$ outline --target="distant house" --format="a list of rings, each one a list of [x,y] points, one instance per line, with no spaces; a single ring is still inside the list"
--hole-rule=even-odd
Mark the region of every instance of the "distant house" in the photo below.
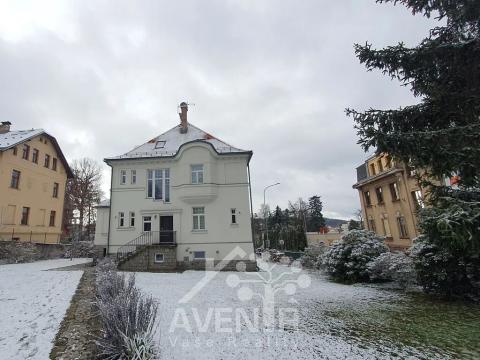
[[[353,186],[359,193],[365,228],[385,237],[386,243],[391,249],[404,250],[412,245],[412,240],[420,234],[417,227],[416,210],[424,206],[425,189],[420,187],[416,175],[416,170],[400,162],[396,162],[387,154],[379,154],[371,157],[363,164],[357,168],[357,182]]]
[[[104,159],[112,169],[111,192],[110,201],[101,203],[97,209],[95,244],[99,253],[117,256],[122,269],[139,270],[161,270],[178,268],[205,268],[206,264],[218,264],[227,257],[230,269],[242,260],[249,270],[254,270],[256,266],[253,256],[250,194],[249,167],[252,151],[241,150],[224,142],[187,122],[188,105],[182,102],[180,117],[181,123],[164,133],[122,155]]]
[[[66,182],[73,174],[55,138],[41,129],[22,130],[10,131],[11,122],[2,122],[0,126],[0,239],[28,241],[39,243],[58,243],[60,239]]]

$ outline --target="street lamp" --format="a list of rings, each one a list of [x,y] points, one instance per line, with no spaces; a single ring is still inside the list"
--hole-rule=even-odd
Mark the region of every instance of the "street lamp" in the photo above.
[[[264,247],[265,249],[266,247],[265,245],[268,244],[269,246],[268,231],[268,215],[264,213],[265,219],[266,237],[266,243],[264,239]],[[266,195],[266,191],[268,188],[281,184],[278,182],[273,184],[272,184],[265,187],[264,190],[264,199],[263,203],[264,207],[264,211],[265,213],[266,203],[265,197]]]

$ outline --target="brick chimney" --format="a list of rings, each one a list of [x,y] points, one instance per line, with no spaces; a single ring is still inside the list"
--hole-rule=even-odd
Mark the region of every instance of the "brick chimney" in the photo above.
[[[183,133],[187,133],[188,129],[188,123],[187,119],[188,105],[186,102],[181,102],[179,106],[180,108],[179,116],[180,118],[181,123],[180,124],[180,133],[185,134]]]
[[[0,127],[0,134],[8,133],[10,130],[10,128],[11,122],[7,121],[3,121],[5,122],[1,122]]]

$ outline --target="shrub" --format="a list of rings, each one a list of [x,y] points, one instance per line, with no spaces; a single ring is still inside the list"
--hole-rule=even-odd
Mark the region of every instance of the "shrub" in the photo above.
[[[328,274],[338,281],[350,283],[369,280],[369,275],[367,269],[367,264],[376,258],[381,254],[389,251],[388,247],[384,244],[383,239],[372,232],[363,230],[353,230],[337,241],[326,251],[322,259],[324,268]]]
[[[307,248],[305,248],[304,255],[300,258],[300,262],[303,267],[306,268],[320,269],[322,266],[322,257],[325,252],[327,248],[323,243],[319,243],[318,245],[314,245]]]
[[[64,254],[65,259],[66,258],[89,258],[94,257],[95,252],[94,251],[94,246],[93,241],[75,241],[71,243],[71,245],[66,250]]]
[[[368,273],[371,280],[396,281],[402,288],[406,288],[415,283],[416,276],[412,260],[409,256],[402,252],[385,252],[367,264]]]
[[[146,297],[135,285],[135,279],[134,274],[128,277],[122,274],[118,274],[115,269],[115,264],[112,260],[108,259],[100,262],[97,269],[97,305],[103,326],[102,330],[103,336],[98,343],[102,356],[109,359],[136,359],[141,360],[154,359],[156,354],[153,338],[155,332],[154,327],[158,306],[152,297]]]
[[[156,355],[155,349],[152,337],[138,334],[137,334],[130,338],[126,337],[124,341],[126,346],[125,349],[126,359],[133,360],[143,360],[154,359]]]
[[[480,301],[480,258],[478,254],[466,254],[464,250],[460,249],[456,251],[450,247],[443,247],[439,244],[432,243],[427,236],[419,236],[414,242],[411,252],[414,266],[417,273],[417,281],[427,293],[433,293],[452,298],[456,297],[460,298],[464,298],[476,301]]]
[[[19,263],[32,262],[40,259],[41,255],[36,245],[32,243],[28,242],[16,241],[2,241],[0,244],[0,260],[5,263]]]

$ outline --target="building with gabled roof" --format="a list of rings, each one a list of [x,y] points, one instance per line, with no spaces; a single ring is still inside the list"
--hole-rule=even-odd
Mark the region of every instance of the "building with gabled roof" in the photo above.
[[[62,220],[66,183],[67,179],[74,176],[56,139],[42,129],[20,130],[11,131],[11,122],[2,122],[0,126],[0,240],[12,240],[29,241],[39,243],[59,243],[62,231]]]
[[[180,124],[124,154],[106,158],[105,162],[112,168],[110,203],[101,203],[97,209],[97,224],[95,244],[99,252],[116,256],[122,269],[137,271],[150,271],[194,268],[198,269],[221,264],[228,264],[224,269],[233,269],[240,262],[240,266],[252,271],[256,268],[252,241],[250,179],[249,164],[253,152],[234,147],[191,124],[187,120],[188,104],[180,103]]]

